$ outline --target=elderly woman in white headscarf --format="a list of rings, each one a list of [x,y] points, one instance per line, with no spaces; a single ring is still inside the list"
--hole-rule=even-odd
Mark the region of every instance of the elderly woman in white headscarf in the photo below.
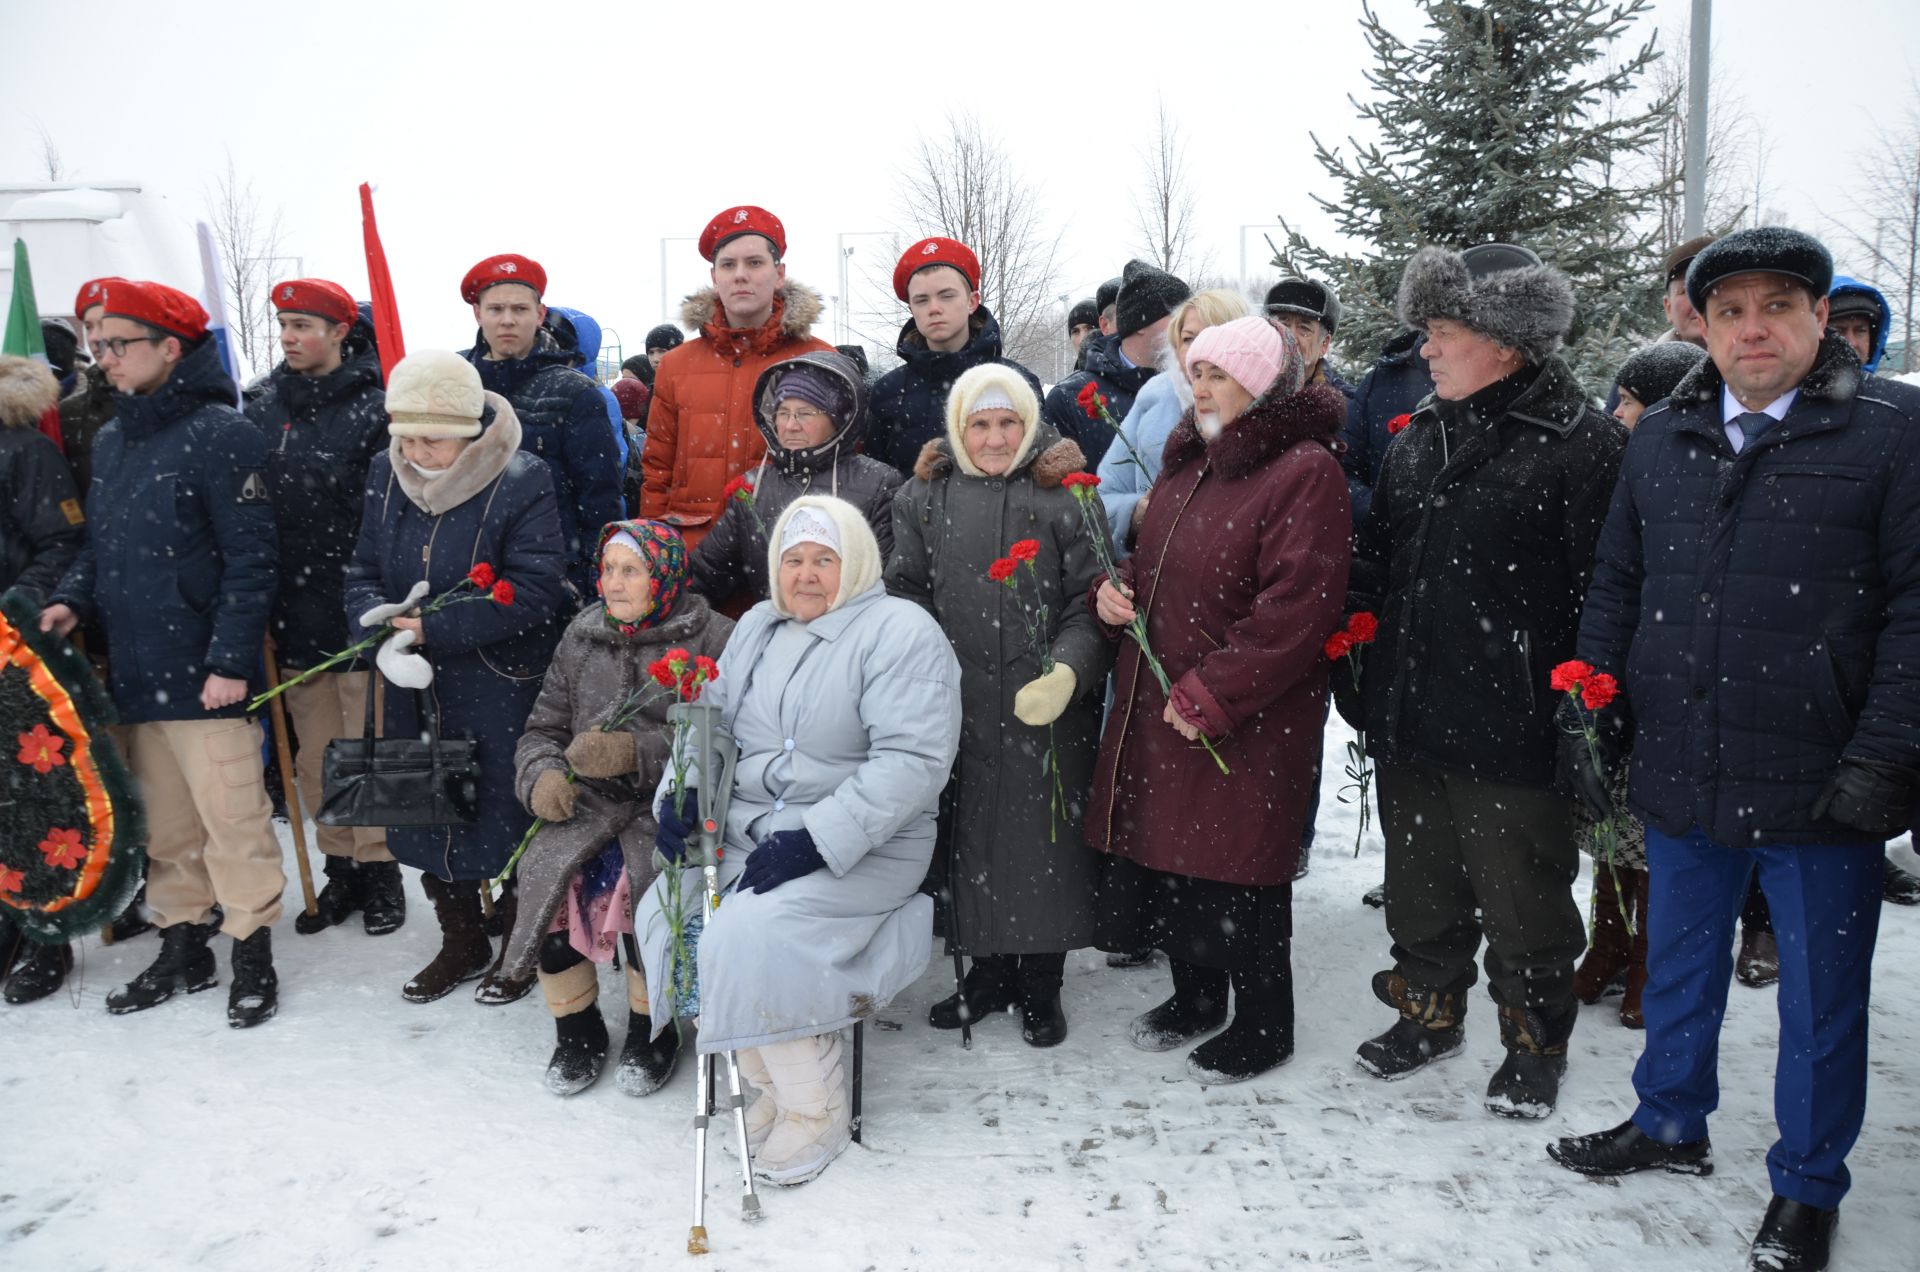
[[[960,670],[946,637],[923,608],[885,593],[877,542],[859,510],[843,500],[809,495],[794,501],[776,523],[768,548],[773,594],[742,617],[701,701],[718,706],[739,750],[718,876],[726,894],[697,941],[699,1052],[738,1051],[743,1074],[760,1092],[747,1111],[757,1174],[779,1184],[801,1183],[818,1175],[849,1141],[850,1124],[841,1030],[878,1010],[920,976],[931,954],[931,900],[917,891],[932,857],[938,801],[956,756],[960,726]],[[638,925],[656,1029],[678,1014],[661,881],[641,901]],[[661,857],[683,859],[697,812],[690,797],[680,811],[668,793],[670,772],[657,799]],[[690,913],[701,906],[691,869],[682,897]]]

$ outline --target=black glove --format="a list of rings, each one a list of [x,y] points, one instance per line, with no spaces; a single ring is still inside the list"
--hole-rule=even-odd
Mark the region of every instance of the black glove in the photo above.
[[[1591,747],[1585,736],[1582,714],[1570,701],[1564,701],[1555,713],[1559,729],[1558,766],[1563,781],[1597,821],[1610,820],[1616,812],[1610,792],[1631,742],[1631,722],[1623,707],[1613,705],[1595,714],[1592,721],[1598,738]]]
[[[808,830],[802,829],[772,832],[749,856],[737,885],[738,891],[769,892],[785,883],[824,868],[825,862]]]
[[[1812,818],[1816,821],[1826,818],[1885,841],[1907,831],[1913,811],[1915,774],[1905,767],[1866,760],[1843,760],[1813,807]]]
[[[662,859],[670,863],[679,863],[685,857],[687,837],[697,829],[700,822],[698,792],[694,791],[686,793],[684,814],[675,814],[675,796],[668,795],[659,813],[655,847]]]

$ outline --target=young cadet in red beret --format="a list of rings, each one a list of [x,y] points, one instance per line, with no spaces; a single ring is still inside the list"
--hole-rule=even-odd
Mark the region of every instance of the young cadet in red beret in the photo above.
[[[545,327],[547,274],[539,262],[517,254],[501,254],[477,262],[462,280],[461,295],[471,306],[480,329],[474,346],[464,354],[480,374],[483,387],[509,399],[522,428],[521,448],[546,462],[556,488],[574,610],[594,599],[593,570],[600,528],[627,515],[621,491],[623,469],[606,399],[595,381],[571,366],[571,356]]]
[[[155,1007],[183,988],[191,993],[217,984],[216,956],[208,946],[217,929],[234,938],[228,1024],[238,1028],[271,1018],[278,1003],[269,927],[280,915],[284,876],[264,786],[260,732],[245,713],[277,582],[276,538],[263,437],[234,407],[237,395],[197,301],[161,284],[111,280],[104,284],[94,348],[114,389],[115,417],[97,435],[87,509],[89,540],[41,613],[41,629],[66,636],[84,617],[98,620],[111,646],[110,692],[126,732],[129,766],[140,788],[149,826],[147,902],[162,933],[162,950],[152,965],[106,999],[116,1015]]]
[[[369,464],[388,441],[381,369],[370,326],[361,321],[356,302],[341,285],[322,279],[295,279],[274,284],[269,299],[277,313],[283,359],[244,413],[267,437],[269,478],[280,545],[279,587],[269,629],[282,675],[311,668],[349,644],[343,580],[358,533]],[[387,850],[384,829],[315,826],[327,878],[314,916],[296,915],[295,931],[312,935],[361,911],[368,935],[389,934],[405,921],[405,901],[399,867]],[[357,735],[362,725],[369,670],[351,663],[286,690],[285,702],[298,747],[297,784],[309,818],[320,808],[322,756],[329,739]]]
[[[897,263],[893,277],[896,296],[911,309],[895,348],[903,362],[874,385],[865,452],[910,477],[925,442],[946,435],[945,405],[948,388],[966,371],[988,362],[1012,367],[1041,395],[1040,382],[1030,371],[1002,355],[1001,328],[981,299],[982,270],[974,251],[952,238],[930,237],[911,245]]]
[[[60,403],[62,448],[74,475],[76,485],[84,498],[91,480],[91,457],[94,439],[98,432],[113,416],[112,387],[97,360],[99,351],[93,346],[104,311],[101,301],[102,291],[108,284],[127,281],[116,277],[102,277],[84,282],[76,295],[74,313],[82,326],[83,336],[96,360],[80,368],[75,387]]]
[[[640,517],[666,521],[680,530],[690,551],[710,532],[722,511],[723,491],[730,480],[758,463],[766,446],[755,420],[752,398],[756,381],[767,367],[809,351],[829,351],[833,346],[811,334],[811,325],[823,312],[819,293],[786,277],[784,226],[765,208],[744,205],[725,209],[711,220],[699,238],[700,254],[711,263],[711,286],[686,298],[679,322],[701,334],[666,354],[658,365],[649,412]]]

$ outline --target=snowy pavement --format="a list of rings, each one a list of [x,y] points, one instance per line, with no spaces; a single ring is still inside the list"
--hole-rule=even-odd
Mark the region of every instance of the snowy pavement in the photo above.
[[[1353,861],[1354,810],[1337,802],[1329,779],[1311,877],[1295,890],[1298,1051],[1289,1065],[1244,1085],[1203,1088],[1186,1077],[1182,1051],[1145,1055],[1126,1043],[1126,1021],[1166,996],[1166,965],[1115,972],[1090,950],[1069,957],[1065,999],[1073,1033],[1054,1051],[1026,1048],[1012,1016],[984,1023],[970,1052],[925,1025],[926,1006],[952,988],[942,959],[867,1032],[866,1139],[808,1187],[764,1192],[765,1220],[741,1224],[732,1156],[710,1150],[709,1257],[685,1255],[691,1188],[691,1067],[644,1101],[621,1095],[610,1078],[568,1101],[540,1087],[553,1030],[537,993],[511,1007],[480,1008],[465,991],[425,1007],[402,1001],[398,987],[436,948],[432,914],[413,877],[407,926],[376,940],[351,925],[303,939],[284,920],[275,934],[283,997],[278,1019],[246,1033],[225,1026],[226,948],[220,950],[222,987],[134,1017],[108,1017],[103,996],[155,956],[151,935],[117,948],[87,942],[77,992],[0,1015],[0,1268],[8,1272],[356,1269],[922,1269],[1447,1269],[1620,1269],[1673,1272],[1738,1269],[1769,1194],[1763,1156],[1772,1134],[1773,992],[1734,986],[1722,1051],[1723,1103],[1713,1125],[1718,1173],[1591,1182],[1554,1167],[1542,1153],[1549,1137],[1612,1126],[1632,1109],[1629,1075],[1641,1037],[1618,1026],[1616,999],[1583,1010],[1559,1113],[1542,1123],[1501,1121],[1479,1106],[1500,1049],[1492,1005],[1476,989],[1464,1053],[1395,1085],[1381,1084],[1354,1067],[1353,1047],[1391,1022],[1367,987],[1388,949],[1381,914],[1358,903],[1382,868],[1377,823]],[[1920,999],[1901,991],[1920,963],[1920,910],[1885,907],[1879,944],[1872,1089],[1833,1267],[1858,1272],[1911,1270],[1920,1239]],[[610,969],[601,982],[618,1043],[624,993]],[[1327,760],[1337,774],[1345,735],[1334,725]]]

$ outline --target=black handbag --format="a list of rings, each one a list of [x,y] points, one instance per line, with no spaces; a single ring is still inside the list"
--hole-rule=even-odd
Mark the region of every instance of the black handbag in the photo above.
[[[375,736],[375,695],[379,672],[369,674],[363,737],[332,739],[324,749],[322,805],[315,819],[318,825],[392,827],[476,824],[478,817],[478,767],[475,740],[441,738],[438,707],[430,694],[414,693],[416,708],[425,727],[424,738],[383,738]]]

